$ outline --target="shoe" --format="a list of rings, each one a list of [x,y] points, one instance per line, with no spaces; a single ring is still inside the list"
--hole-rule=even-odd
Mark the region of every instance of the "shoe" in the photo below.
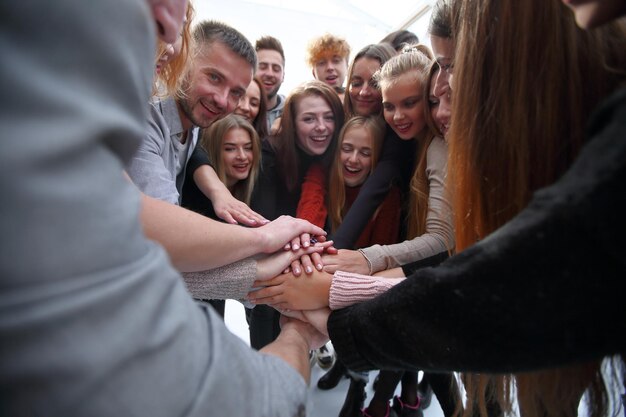
[[[329,390],[336,387],[342,378],[346,377],[347,370],[343,364],[339,361],[335,361],[335,364],[331,367],[329,371],[320,378],[317,383],[317,387],[322,390]]]
[[[387,404],[387,409],[386,413],[384,417],[398,417],[398,416],[394,409],[390,407],[389,408],[389,404]],[[367,408],[362,410],[362,417],[372,417],[369,413],[369,409]]]
[[[372,388],[374,392],[376,391],[380,376],[380,371],[376,376],[373,382],[373,384]]]
[[[333,364],[335,360],[335,356],[334,352],[329,351],[326,345],[325,345],[320,348],[316,350],[316,358],[318,366],[323,369],[329,369]]]
[[[366,396],[365,389],[366,381],[350,379],[350,385],[343,405],[338,416],[339,417],[362,417],[362,410]]]
[[[433,390],[430,384],[426,383],[425,389],[421,386],[425,384],[419,384],[418,389],[418,395],[420,408],[423,410],[427,409],[430,406],[433,395]]]
[[[423,417],[423,413],[421,407],[421,403],[418,396],[418,402],[414,405],[409,405],[405,403],[396,395],[393,400],[393,404],[392,408],[396,413],[398,417]]]

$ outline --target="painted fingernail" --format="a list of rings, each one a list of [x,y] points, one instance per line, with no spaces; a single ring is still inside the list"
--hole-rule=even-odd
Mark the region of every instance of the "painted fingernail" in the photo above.
[[[316,266],[319,271],[321,271],[323,269],[323,265],[321,264],[317,264]]]
[[[312,268],[309,266],[306,267],[306,271],[308,274],[312,273]]]
[[[292,248],[294,251],[299,249],[300,247],[299,245],[295,244]]]

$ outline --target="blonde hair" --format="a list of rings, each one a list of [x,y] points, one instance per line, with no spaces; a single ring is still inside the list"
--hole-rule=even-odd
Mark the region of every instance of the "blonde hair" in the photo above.
[[[183,25],[181,50],[179,54],[173,58],[161,69],[160,73],[156,76],[153,86],[153,95],[160,97],[164,97],[176,94],[180,89],[183,76],[186,72],[190,61],[191,52],[193,49],[193,39],[191,31],[191,25],[195,12],[190,0],[187,5],[185,21]],[[157,46],[157,62],[166,52],[169,45],[160,40]]]
[[[417,147],[416,164],[410,184],[411,193],[409,199],[409,206],[407,224],[407,238],[414,238],[425,233],[425,226],[428,209],[429,186],[426,172],[428,147],[436,135],[436,131],[428,106],[424,106],[425,116],[427,126],[417,139]],[[428,82],[434,60],[432,53],[428,47],[420,44],[405,47],[402,52],[388,60],[374,76],[375,79],[383,90],[392,85],[401,76],[409,72],[414,72],[416,76],[416,81],[420,82],[426,102],[429,94]]]
[[[307,50],[307,63],[313,69],[319,60],[327,57],[338,56],[344,58],[348,62],[350,51],[350,47],[346,40],[328,33],[312,40],[309,44]]]
[[[343,220],[346,213],[345,206],[345,188],[343,172],[343,166],[341,162],[341,144],[347,132],[352,129],[361,127],[368,131],[371,141],[371,159],[372,163],[368,175],[373,171],[379,159],[385,135],[385,123],[381,116],[376,115],[374,116],[356,116],[349,119],[342,128],[339,134],[338,144],[334,156],[334,162],[330,172],[328,191],[328,215],[330,219],[333,232],[337,230]]]
[[[238,128],[246,131],[251,139],[253,158],[251,169],[247,178],[238,182],[234,187],[233,196],[239,200],[249,205],[252,193],[257,180],[261,161],[261,148],[259,136],[253,126],[244,118],[234,114],[231,114],[213,123],[208,129],[204,129],[199,140],[199,144],[206,152],[210,162],[220,180],[226,184],[226,179],[225,168],[222,155],[224,139],[226,135],[230,130]]]

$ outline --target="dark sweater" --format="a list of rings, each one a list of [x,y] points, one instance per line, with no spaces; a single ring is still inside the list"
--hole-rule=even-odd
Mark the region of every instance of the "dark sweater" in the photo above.
[[[626,303],[623,298],[626,287],[626,191],[626,91],[622,90],[605,102],[594,116],[588,133],[591,139],[567,173],[555,184],[537,192],[527,208],[495,233],[435,268],[423,268],[386,293],[368,302],[333,312],[328,320],[328,328],[335,350],[350,369],[359,370],[383,368],[484,372],[494,373],[532,370],[599,358],[626,351]]]

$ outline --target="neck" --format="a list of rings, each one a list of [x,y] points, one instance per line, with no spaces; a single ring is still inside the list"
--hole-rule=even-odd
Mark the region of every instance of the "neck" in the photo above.
[[[176,100],[176,103],[178,112],[182,127],[183,127],[184,131],[184,136],[186,137],[187,132],[194,126],[192,122],[187,116],[187,115],[182,106],[179,100]]]
[[[274,109],[277,106],[278,102],[278,93],[277,93],[271,98],[268,97],[267,102],[267,108],[270,110]]]

